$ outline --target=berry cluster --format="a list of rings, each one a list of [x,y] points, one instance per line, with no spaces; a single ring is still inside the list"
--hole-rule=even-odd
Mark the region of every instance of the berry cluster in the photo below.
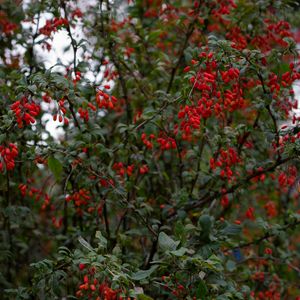
[[[253,221],[255,220],[254,209],[253,207],[249,207],[246,212],[245,215],[246,218]]]
[[[167,136],[161,135],[157,139],[157,143],[160,144],[160,149],[163,150],[176,149],[177,147],[175,139]]]
[[[72,80],[74,85],[76,85],[77,82],[80,81],[81,77],[81,72],[77,71],[75,73],[75,78]]]
[[[0,31],[4,33],[5,35],[9,35],[14,34],[12,33],[18,29],[18,28],[17,24],[10,22],[7,17],[4,11],[0,11]]]
[[[29,102],[28,98],[26,97],[22,97],[22,99],[17,101],[13,104],[12,104],[10,108],[14,112],[18,126],[19,128],[23,128],[25,122],[25,125],[33,124],[36,122],[35,117],[40,113],[41,109],[39,105],[34,102]]]
[[[43,201],[41,206],[41,210],[43,211],[47,209],[49,206],[51,211],[53,211],[56,209],[55,208],[52,204],[50,207],[51,202],[51,199],[48,193],[46,193],[41,189],[33,187],[30,187],[30,183],[31,185],[34,181],[32,179],[28,179],[27,182],[27,184],[22,184],[24,183],[19,184],[18,189],[20,190],[22,197],[25,197],[26,195],[37,202],[41,200]]]
[[[286,170],[284,170],[280,171],[278,177],[277,175],[277,179],[281,192],[284,193],[288,193],[288,190],[295,184],[297,177],[297,168],[293,165],[289,166],[288,166]],[[276,178],[274,174],[273,173],[272,178]]]
[[[61,228],[61,227],[63,223],[63,217],[58,217],[52,216],[52,218],[51,218],[53,226],[58,229]]]
[[[96,95],[96,102],[99,108],[112,109],[114,109],[114,105],[117,101],[116,97],[109,95],[106,93],[100,90],[99,90]]]
[[[113,179],[106,179],[102,178],[99,180],[99,184],[103,187],[114,187],[114,183]]]
[[[153,147],[153,142],[152,144],[151,140],[155,139],[155,135],[154,134],[150,134],[148,138],[147,139],[147,135],[146,133],[142,133],[141,138],[143,143],[148,149],[152,149]]]
[[[239,81],[240,73],[239,69],[228,66],[226,70],[218,70],[218,64],[212,53],[201,52],[199,55],[199,60],[191,60],[191,64],[194,66],[198,66],[197,74],[190,77],[190,82],[192,86],[191,94],[197,94],[198,100],[193,99],[193,103],[185,106],[181,106],[177,118],[181,120],[180,125],[183,140],[188,140],[192,132],[200,129],[201,120],[210,118],[213,115],[219,118],[224,118],[226,112],[231,112],[245,107],[245,102],[242,89]],[[224,84],[221,89],[218,85],[218,79],[222,80]],[[192,68],[188,65],[183,71],[187,72]]]
[[[91,198],[90,193],[88,190],[84,189],[80,189],[79,191],[67,196],[66,199],[67,202],[73,201],[75,206],[77,207],[86,206],[89,202]]]
[[[176,143],[175,139],[166,135],[165,133],[161,132],[157,138],[156,138],[154,134],[149,134],[148,137],[146,133],[142,133],[141,136],[142,143],[146,146],[147,149],[153,149],[154,145],[154,143],[153,145],[154,140],[159,144],[160,150],[164,150],[163,151],[172,149],[176,149],[177,146]]]
[[[227,178],[228,182],[234,179],[234,174],[231,168],[235,165],[241,162],[241,160],[234,148],[229,147],[228,150],[222,149],[220,149],[219,154],[219,158],[216,159],[212,157],[210,160],[210,168],[213,170],[217,168],[221,168],[220,174],[221,178]]]
[[[88,110],[81,107],[80,106],[78,110],[79,116],[80,118],[86,122],[90,121],[89,120],[89,114]]]
[[[232,42],[230,46],[238,50],[242,50],[246,48],[247,46],[247,44],[248,36],[244,36],[242,33],[240,28],[235,26],[234,26],[227,32],[226,37],[226,38]]]
[[[272,218],[277,216],[278,213],[275,202],[273,201],[268,201],[264,206],[265,209],[268,216],[268,217]]]
[[[258,271],[253,274],[252,279],[260,283],[266,283],[263,285],[267,287],[267,289],[260,291],[256,293],[253,290],[250,294],[252,299],[259,300],[278,300],[282,299],[281,296],[280,292],[279,292],[281,287],[280,284],[280,279],[275,273],[270,279],[265,277],[268,274],[261,271]],[[262,261],[263,265],[267,265],[267,262]],[[271,249],[267,248],[266,250],[268,249],[272,251]],[[269,250],[268,253],[266,254],[269,254]]]
[[[229,83],[231,81],[239,78],[240,72],[237,68],[233,68],[233,67],[231,68],[227,71],[223,71],[219,72],[221,73],[222,80],[225,82],[223,83]]]
[[[126,173],[128,177],[132,176],[135,168],[135,165],[133,164],[127,166],[127,167],[121,162],[117,162],[113,165],[112,169],[113,168],[119,176],[124,177],[124,176]],[[138,168],[138,172],[142,175],[147,173],[149,172],[149,168],[147,164],[144,164]]]
[[[96,279],[95,279],[91,282],[86,282],[82,284],[79,286],[79,290],[76,292],[76,296],[79,297],[83,297],[85,292],[89,294],[87,295],[100,295],[95,298],[97,300],[105,299],[108,300],[119,300],[126,299],[121,296],[117,297],[118,291],[111,289],[107,283],[103,283],[99,284],[98,280]],[[83,280],[86,280],[86,276],[85,279]]]
[[[72,19],[77,18],[79,19],[83,17],[83,15],[82,11],[78,8],[77,8],[72,12],[71,17],[72,15]]]
[[[60,123],[63,122],[64,122],[65,125],[67,125],[69,124],[69,120],[68,118],[63,115],[65,115],[67,110],[66,109],[64,105],[65,103],[65,99],[62,99],[58,101],[59,110],[58,114],[53,115],[53,121],[57,121],[57,119]]]
[[[48,95],[47,93],[42,96],[42,100],[46,103],[51,103],[52,99],[50,96],[51,95]]]
[[[62,27],[64,27],[68,26],[69,23],[67,19],[65,18],[55,18],[51,20],[47,20],[45,25],[41,28],[40,28],[39,32],[44,35],[50,37],[53,31],[54,32],[55,32]]]
[[[123,292],[122,291],[121,289],[117,290],[113,290],[110,286],[108,282],[105,281],[101,282],[97,279],[95,278],[96,270],[94,267],[90,267],[92,268],[87,269],[88,274],[84,275],[83,280],[83,282],[79,284],[78,289],[76,293],[76,297],[80,298],[86,296],[90,299],[93,297],[93,299],[99,300],[103,299],[108,300],[125,300],[125,298],[119,295]],[[80,262],[79,267],[80,271],[84,271],[86,269],[86,265]]]
[[[143,175],[144,174],[148,173],[149,171],[149,167],[145,164],[143,165],[139,168],[139,173]]]
[[[92,197],[90,191],[86,189],[83,188],[78,191],[70,195],[67,195],[65,199],[67,203],[68,202],[73,202],[76,209],[76,213],[80,216],[82,216],[84,212],[91,214],[95,211],[100,217],[102,214],[103,204],[101,203],[91,201]]]
[[[16,145],[12,143],[10,143],[8,147],[0,146],[0,172],[3,172],[4,168],[5,167],[7,171],[13,170],[15,166],[15,159],[18,154],[18,149]]]
[[[112,167],[117,173],[119,175],[123,178],[126,173],[128,176],[132,176],[133,172],[135,167],[134,164],[132,164],[126,167],[122,162],[117,162],[119,163],[114,163],[113,167]]]
[[[177,299],[185,299],[187,294],[189,294],[189,290],[193,287],[191,286],[187,286],[185,282],[184,286],[181,282],[180,284],[179,280],[175,277],[177,276],[169,275],[167,276],[162,276],[163,288],[167,291],[171,292],[172,296],[176,298]],[[189,299],[196,300],[196,297],[194,297],[192,298]]]

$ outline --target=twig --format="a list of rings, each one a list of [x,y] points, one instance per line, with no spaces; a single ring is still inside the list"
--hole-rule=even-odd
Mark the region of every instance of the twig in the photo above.
[[[189,25],[185,38],[184,42],[179,53],[179,57],[177,62],[175,66],[172,68],[171,75],[166,92],[169,93],[172,87],[173,82],[177,71],[184,57],[184,52],[187,46],[189,40],[194,31],[196,22],[198,21],[197,15],[199,11],[201,6],[199,4],[199,7],[195,10],[195,14],[196,16],[192,22]]]
[[[151,121],[155,118],[162,112],[170,105],[175,103],[183,96],[180,96],[178,97],[172,101],[168,102],[169,101],[165,101],[163,105],[161,107],[156,113],[156,114],[151,117],[150,118],[145,120],[141,123],[135,126],[134,129],[134,130],[138,130],[145,125]]]
[[[234,247],[232,248],[245,248],[256,244],[256,245],[265,240],[271,237],[277,236],[276,235],[276,233],[270,233],[269,230],[266,234],[259,238],[246,243],[244,243]],[[300,220],[297,220],[297,221],[285,225],[280,228],[276,229],[280,231],[284,231],[286,230],[297,226],[300,225]]]
[[[224,192],[221,192],[217,191],[210,195],[209,196],[209,192],[204,195],[201,199],[193,203],[188,205],[185,209],[188,211],[200,207],[214,199],[222,195],[230,194],[231,193],[248,183],[252,179],[263,174],[273,171],[279,166],[295,158],[296,157],[289,157],[287,158],[278,160],[275,162],[270,166],[262,170],[253,172],[253,173],[245,177],[245,178],[241,180],[237,183],[233,185]],[[174,215],[173,213],[172,216]]]

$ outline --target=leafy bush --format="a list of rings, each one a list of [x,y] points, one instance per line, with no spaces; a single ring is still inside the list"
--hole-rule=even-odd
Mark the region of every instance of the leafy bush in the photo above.
[[[15,1],[3,0],[0,5],[0,26],[1,30],[0,65],[0,183],[1,217],[0,280],[3,299],[218,299],[300,299],[299,238],[300,213],[298,172],[300,147],[299,116],[294,109],[298,106],[294,89],[300,76],[296,38],[297,34],[288,20],[297,24],[296,5],[290,1],[199,0],[195,1],[130,0],[126,1],[89,1],[59,0]],[[69,46],[65,49],[66,55],[50,67],[46,57],[52,57],[56,34],[64,34]],[[59,127],[60,137],[46,130],[51,122]]]

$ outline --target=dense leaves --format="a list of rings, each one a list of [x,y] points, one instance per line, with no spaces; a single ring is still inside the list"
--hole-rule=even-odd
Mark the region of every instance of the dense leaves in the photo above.
[[[297,44],[297,3],[292,1],[248,1],[238,0],[165,1],[159,0],[113,1],[13,1],[3,0],[0,5],[1,46],[0,51],[0,195],[1,207],[0,280],[3,299],[140,299],[300,299],[299,240],[300,236],[299,169],[300,138],[297,88],[300,78],[300,68]],[[62,36],[68,43],[63,55],[51,66],[48,59],[54,56],[57,36]],[[57,128],[48,132],[49,124],[54,124]]]

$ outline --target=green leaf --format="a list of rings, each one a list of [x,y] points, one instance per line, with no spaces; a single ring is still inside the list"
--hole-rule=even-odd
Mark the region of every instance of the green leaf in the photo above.
[[[175,241],[166,234],[164,232],[160,232],[158,239],[159,246],[163,249],[162,250],[168,251],[172,251],[176,250],[176,249],[180,242],[179,241]]]
[[[234,261],[230,260],[229,259],[226,263],[226,269],[230,272],[234,272],[232,271],[236,270],[237,266],[236,268],[236,263]]]
[[[35,94],[37,90],[37,86],[35,85],[30,85],[27,87],[30,92],[34,94]]]
[[[60,161],[53,157],[53,156],[48,159],[48,166],[57,181],[60,181],[62,172],[63,171],[63,167]]]
[[[197,285],[196,292],[197,299],[201,299],[205,300],[206,298],[207,292],[208,292],[207,288],[205,284],[202,280],[200,280]]]
[[[220,295],[215,299],[220,300],[228,300],[231,298],[228,298],[226,294],[221,294],[223,295]]]
[[[213,255],[210,256],[209,259],[205,260],[205,264],[208,269],[213,270],[217,272],[219,272],[223,271],[223,268],[221,259],[217,256],[213,254]]]
[[[0,134],[0,143],[1,143],[6,140],[6,134]]]
[[[140,300],[153,300],[153,298],[148,296],[144,294],[139,294],[138,296],[137,294],[137,299]]]
[[[241,233],[242,227],[240,225],[234,224],[230,224],[228,225],[220,232],[225,235],[230,235],[234,236],[235,235],[239,235]]]
[[[206,232],[210,232],[212,225],[212,221],[210,216],[208,215],[201,215],[199,218],[199,225],[201,226],[202,230]]]
[[[98,246],[99,244],[99,248],[106,248],[107,246],[107,240],[102,234],[100,231],[96,231],[95,237],[97,237],[95,238],[99,240]]]
[[[158,265],[154,265],[156,266],[152,266],[150,269],[146,270],[140,270],[135,273],[133,273],[131,277],[133,280],[137,280],[138,281],[143,280],[147,278],[157,269]]]
[[[87,249],[92,252],[94,252],[94,250],[92,246],[84,239],[80,236],[79,236],[78,240],[82,246],[83,246]]]
[[[181,257],[182,256],[186,253],[188,249],[183,247],[182,247],[177,250],[171,251],[170,253],[175,256]]]

